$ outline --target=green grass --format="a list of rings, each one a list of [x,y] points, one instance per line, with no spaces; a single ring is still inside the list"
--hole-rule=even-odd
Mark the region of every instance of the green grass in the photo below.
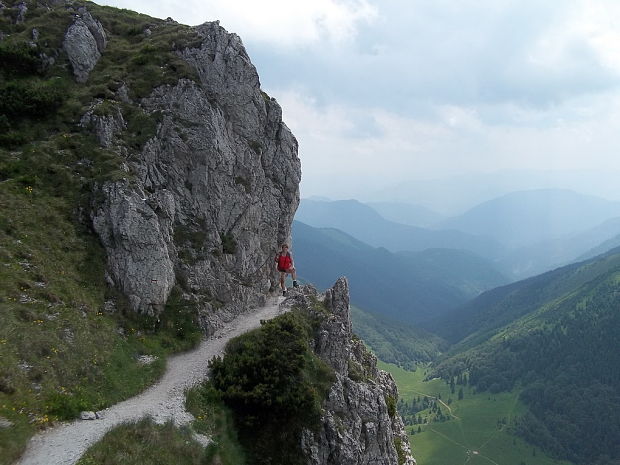
[[[171,422],[160,426],[154,423],[149,418],[139,422],[120,426],[107,433],[102,440],[89,449],[79,461],[77,465],[133,465],[156,464],[194,465],[205,464],[205,449],[192,438],[191,431],[187,428],[176,428]]]
[[[203,385],[192,389],[186,393],[186,409],[195,416],[195,420],[192,425],[193,430],[211,438],[213,442],[207,447],[205,465],[243,465],[247,463],[245,451],[239,441],[232,413],[223,403],[217,394],[209,385]]]
[[[438,378],[428,381],[423,381],[429,372],[424,365],[419,365],[415,372],[407,371],[392,364],[380,362],[378,367],[389,372],[395,377],[401,400],[409,401],[413,398],[428,396],[440,399],[451,408],[440,404],[443,412],[450,418],[446,421],[437,421],[429,410],[419,412],[420,417],[428,419],[426,424],[407,426],[414,456],[419,463],[426,465],[492,464],[509,465],[571,465],[567,462],[551,459],[538,449],[512,434],[509,430],[510,421],[525,411],[526,407],[518,401],[519,392],[515,391],[500,394],[474,393],[469,387],[465,387],[463,399],[459,401],[457,393],[452,394],[449,384]],[[419,425],[421,432],[417,433]],[[460,386],[456,386],[457,392]]]
[[[11,463],[20,453],[30,435],[57,419],[71,419],[81,410],[99,410],[141,391],[161,375],[165,367],[165,356],[171,352],[188,349],[198,342],[200,334],[191,321],[191,306],[179,298],[172,298],[157,330],[149,321],[129,313],[124,306],[124,299],[107,288],[104,279],[105,254],[96,239],[75,222],[72,201],[52,194],[54,190],[44,181],[26,185],[17,179],[9,179],[0,184],[0,350],[0,414],[14,422],[16,426],[0,431],[0,463]],[[135,360],[143,353],[158,356],[159,360],[144,367]],[[116,312],[110,313],[104,309],[105,299],[116,299]]]
[[[141,392],[163,373],[166,355],[193,347],[202,336],[195,322],[195,307],[175,290],[159,322],[131,313],[124,297],[107,286],[104,275],[105,253],[89,226],[89,209],[98,202],[96,186],[105,181],[131,180],[131,176],[120,168],[125,157],[99,147],[95,138],[76,124],[96,97],[104,101],[95,111],[100,115],[120,109],[128,125],[120,139],[131,153],[139,150],[155,133],[161,114],[145,114],[138,106],[112,101],[118,88],[125,82],[133,99],[148,95],[156,85],[175,84],[180,77],[198,78],[174,51],[197,43],[198,38],[192,29],[128,11],[77,1],[74,6],[87,5],[93,16],[101,21],[108,34],[108,47],[85,85],[74,82],[65,54],[56,55],[73,14],[63,6],[50,9],[29,0],[25,24],[11,24],[10,11],[0,15],[0,30],[10,35],[0,45],[0,94],[6,97],[0,107],[0,415],[9,419],[15,426],[0,430],[0,464],[14,463],[31,435],[58,420],[70,420],[81,410],[98,410]],[[39,53],[57,57],[54,65],[46,69],[40,67]],[[41,35],[36,49],[27,45],[33,26]],[[140,365],[136,357],[145,354],[160,357],[153,364]],[[142,33],[147,26],[153,33],[148,37]]]

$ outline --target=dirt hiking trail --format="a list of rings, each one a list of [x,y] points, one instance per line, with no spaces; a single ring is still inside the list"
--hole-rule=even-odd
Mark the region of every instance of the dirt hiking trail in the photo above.
[[[161,379],[141,394],[114,405],[103,411],[103,418],[89,421],[76,420],[70,423],[63,423],[37,435],[32,438],[17,465],[74,465],[88,448],[97,442],[111,429],[123,423],[136,421],[150,415],[158,424],[171,420],[178,425],[189,423],[193,418],[185,409],[185,391],[207,378],[208,361],[217,355],[221,355],[227,342],[232,338],[260,326],[260,321],[270,319],[287,310],[279,308],[284,297],[271,297],[265,307],[257,308],[241,315],[217,331],[210,337],[202,341],[197,349],[168,358],[166,372]]]

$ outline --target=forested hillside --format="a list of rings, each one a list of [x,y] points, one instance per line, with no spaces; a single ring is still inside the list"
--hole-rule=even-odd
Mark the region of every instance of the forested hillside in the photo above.
[[[469,383],[478,389],[499,392],[515,388],[522,389],[521,398],[529,407],[530,413],[522,416],[511,427],[529,441],[558,456],[576,462],[610,464],[620,459],[620,386],[620,352],[617,347],[620,330],[620,249],[596,259],[569,267],[487,293],[466,306],[479,324],[497,312],[499,318],[489,321],[485,328],[459,343],[451,351],[457,354],[443,361],[435,371],[449,382],[459,376],[468,376]],[[461,331],[455,331],[456,323],[450,334],[452,338],[467,335]],[[475,308],[479,309],[474,316],[470,311]]]
[[[448,343],[440,337],[401,322],[397,322],[352,306],[351,313],[354,333],[360,337],[372,350],[375,355],[382,361],[394,364],[409,370],[415,370],[418,363],[424,363],[436,360],[448,347]]]
[[[433,249],[415,253],[392,253],[383,248],[374,248],[338,230],[313,228],[295,220],[293,224],[294,256],[299,275],[321,288],[326,288],[338,277],[345,275],[350,279],[352,301],[361,307],[398,321],[416,323],[445,312],[463,303],[487,289],[505,283],[506,279],[487,261],[469,252],[445,249]]]
[[[440,335],[453,343],[461,342],[454,350],[459,350],[483,340],[493,334],[498,329],[529,313],[574,291],[589,282],[596,282],[608,273],[620,267],[620,248],[592,259],[563,267],[528,279],[490,290],[460,307],[426,324],[425,328]]]

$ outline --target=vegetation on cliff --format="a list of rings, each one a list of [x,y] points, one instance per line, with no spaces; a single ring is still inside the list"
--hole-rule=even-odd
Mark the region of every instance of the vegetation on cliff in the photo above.
[[[211,365],[211,380],[189,397],[188,405],[196,417],[206,419],[195,424],[196,428],[215,435],[216,440],[208,452],[214,463],[239,464],[231,458],[241,455],[234,445],[236,436],[249,464],[282,464],[292,465],[305,463],[300,447],[302,428],[316,428],[321,414],[321,405],[326,397],[334,378],[332,370],[312,352],[310,345],[320,320],[304,310],[294,310],[265,323],[262,327],[232,340],[228,345],[224,357],[214,359]],[[210,417],[214,412],[219,419],[216,425]]]
[[[159,324],[128,312],[125,300],[107,286],[104,271],[106,254],[88,225],[89,206],[97,201],[94,186],[103,181],[130,177],[123,167],[123,157],[117,152],[100,147],[92,134],[77,124],[94,99],[112,99],[122,85],[127,85],[131,99],[145,95],[156,85],[187,77],[191,71],[172,51],[196,39],[191,28],[165,22],[125,10],[119,10],[79,1],[51,8],[43,1],[28,1],[25,22],[16,22],[16,2],[4,2],[7,7],[0,12],[0,100],[0,415],[13,423],[13,427],[0,429],[0,463],[12,463],[32,433],[58,419],[72,419],[81,409],[97,410],[140,391],[163,372],[165,354],[191,347],[200,335],[192,321],[191,304],[180,297],[173,299]],[[84,6],[103,23],[109,39],[107,50],[86,84],[75,84],[61,42],[78,7]],[[130,150],[139,149],[155,126],[157,115],[147,115],[134,104],[126,103],[121,106],[127,125],[124,142]],[[160,357],[153,364],[141,365],[137,359],[142,353]],[[143,32],[148,26],[152,32],[148,38]]]

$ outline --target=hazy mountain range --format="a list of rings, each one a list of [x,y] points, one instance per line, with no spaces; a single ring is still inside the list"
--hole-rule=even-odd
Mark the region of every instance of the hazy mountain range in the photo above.
[[[416,211],[420,216],[419,224],[428,223],[431,217],[440,218],[440,215],[415,205],[392,203],[373,203],[374,208],[355,200],[329,201],[303,199],[295,218],[311,226],[336,228],[372,246],[386,248],[392,251],[419,251],[431,248],[461,249],[472,252],[491,261],[500,272],[513,279],[522,279],[572,262],[580,258],[603,252],[614,246],[613,238],[620,234],[620,203],[569,191],[544,189],[532,191],[515,192],[480,204],[455,217],[445,218],[427,227],[414,226]],[[390,220],[383,217],[375,208],[383,212]],[[607,249],[601,245],[611,240]]]
[[[504,249],[494,240],[455,230],[433,230],[395,222],[387,220],[369,206],[355,200],[329,201],[302,200],[295,216],[296,220],[314,227],[325,228],[336,228],[374,247],[384,247],[394,252],[404,250],[419,251],[431,248],[446,248],[467,250],[475,253],[483,257],[495,258]]]
[[[490,262],[470,252],[451,249],[430,249],[419,252],[393,253],[384,248],[376,248],[364,243],[341,231],[331,228],[314,228],[295,220],[293,224],[293,252],[299,275],[324,289],[340,276],[345,275],[349,278],[352,302],[365,309],[379,313],[398,321],[420,322],[460,305],[483,291],[507,283],[507,278],[497,271]]]

